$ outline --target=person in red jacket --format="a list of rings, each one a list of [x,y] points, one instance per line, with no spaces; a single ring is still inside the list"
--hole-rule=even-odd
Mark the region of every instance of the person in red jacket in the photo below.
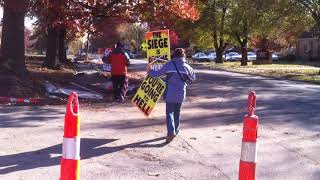
[[[123,50],[123,45],[120,43],[116,43],[115,47],[108,57],[107,60],[111,65],[111,77],[113,85],[113,97],[115,101],[119,101],[120,102],[124,100],[127,92],[128,86],[127,67],[130,63],[128,56],[127,56]]]

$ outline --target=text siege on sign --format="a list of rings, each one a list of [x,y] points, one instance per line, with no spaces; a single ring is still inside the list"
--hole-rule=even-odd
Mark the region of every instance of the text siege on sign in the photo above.
[[[145,36],[147,48],[147,55],[148,61],[149,63],[153,62],[152,69],[158,69],[167,61],[171,59],[170,48],[170,41],[169,30],[158,30],[160,31],[155,31],[147,32]]]
[[[159,39],[156,39],[148,40],[148,49],[153,49],[164,48],[168,48],[168,38],[163,38]]]

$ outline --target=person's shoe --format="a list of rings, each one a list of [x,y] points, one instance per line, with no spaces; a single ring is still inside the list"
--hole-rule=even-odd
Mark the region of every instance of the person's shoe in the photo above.
[[[176,136],[178,136],[181,132],[181,130],[180,130],[176,132],[175,135]]]
[[[120,98],[116,101],[120,103],[124,102],[124,99]]]
[[[166,138],[166,143],[169,143],[174,139],[175,135],[168,135]]]

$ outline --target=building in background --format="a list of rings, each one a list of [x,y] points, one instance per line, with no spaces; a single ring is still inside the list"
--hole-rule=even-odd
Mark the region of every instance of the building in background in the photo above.
[[[319,60],[320,62],[320,39],[315,36],[314,35],[312,32],[304,32],[298,37],[297,41],[296,54],[298,59],[309,60]]]

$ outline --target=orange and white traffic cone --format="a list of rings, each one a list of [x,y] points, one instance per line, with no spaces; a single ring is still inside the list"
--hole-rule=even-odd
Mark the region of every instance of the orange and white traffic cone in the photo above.
[[[248,110],[249,114],[245,116],[244,115],[243,131],[243,135],[241,152],[241,156],[239,170],[239,180],[255,180],[255,175],[257,156],[257,139],[258,123],[259,121],[258,116],[255,115],[254,112],[256,108],[256,94],[253,90],[249,93],[248,100]]]
[[[79,107],[78,96],[76,92],[72,92],[72,93],[69,97],[66,109],[65,121],[64,126],[64,134],[62,150],[61,169],[60,180],[79,180],[80,178],[80,121],[78,113],[79,113]]]

